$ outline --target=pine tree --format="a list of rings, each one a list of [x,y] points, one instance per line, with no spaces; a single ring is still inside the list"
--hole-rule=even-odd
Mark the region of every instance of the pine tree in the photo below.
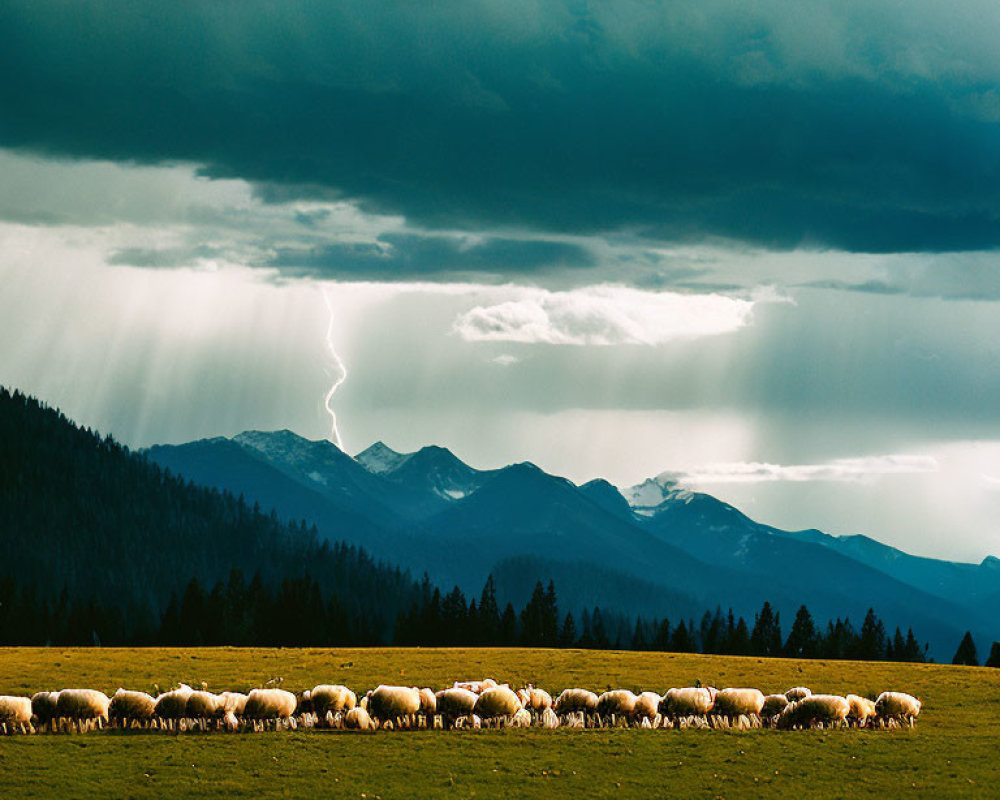
[[[495,579],[491,572],[483,588],[480,598],[478,609],[479,619],[479,630],[482,644],[493,646],[497,645],[500,625],[500,614],[496,598]]]
[[[857,657],[862,660],[884,660],[886,655],[886,638],[883,623],[875,614],[873,608],[869,608],[862,626],[858,646]]]
[[[813,658],[816,654],[818,643],[818,637],[812,617],[806,606],[802,605],[798,610],[787,640],[784,646],[784,654],[789,657],[802,658]]]
[[[975,666],[979,665],[976,648],[972,637],[971,632],[967,631],[963,637],[952,660],[952,664],[958,665]]]
[[[756,617],[754,627],[750,637],[751,654],[762,656],[777,656],[781,654],[782,646],[782,639],[780,627],[780,617],[772,609],[769,602],[765,601],[760,612]]]
[[[498,634],[499,644],[506,646],[511,646],[516,644],[518,640],[517,615],[511,603],[508,603],[501,617],[499,627]]]
[[[1000,642],[992,642],[991,650],[988,658],[984,665],[984,666],[989,667],[1000,668]]]
[[[682,620],[674,630],[671,639],[671,649],[673,652],[684,653],[694,652],[695,648],[695,644],[690,632],[687,624]]]
[[[574,647],[577,643],[577,634],[576,627],[572,613],[569,611],[564,619],[560,635],[560,645],[565,648]]]

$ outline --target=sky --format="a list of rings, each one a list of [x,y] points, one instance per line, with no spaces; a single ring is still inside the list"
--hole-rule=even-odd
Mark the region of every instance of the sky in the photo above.
[[[353,454],[379,439],[401,451],[439,443],[479,468],[527,460],[579,482],[601,476],[624,488],[656,474],[729,501],[763,523],[872,537],[920,555],[970,561],[1000,553],[1000,113],[1000,6],[993,2],[738,2],[734,0],[375,3],[262,2],[90,3],[9,0],[0,7],[0,381],[36,395],[78,421],[135,447],[286,427],[311,438],[332,438]]]

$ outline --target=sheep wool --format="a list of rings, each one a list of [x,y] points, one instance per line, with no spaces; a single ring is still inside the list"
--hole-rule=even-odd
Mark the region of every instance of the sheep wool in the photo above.
[[[538,713],[540,713],[544,710],[552,707],[552,700],[551,695],[547,692],[529,685],[517,691],[518,697],[525,709]]]
[[[697,716],[704,715],[713,710],[716,695],[709,687],[687,687],[685,688],[672,688],[664,695],[659,707],[660,713],[665,716]]]
[[[749,688],[725,688],[717,694],[713,708],[713,712],[724,716],[737,717],[741,715],[760,715],[765,699],[763,693],[757,689]]]
[[[789,703],[788,698],[783,694],[773,694],[765,697],[763,706],[761,710],[761,715],[767,717],[774,717],[781,713]]]
[[[346,729],[367,731],[368,730],[375,730],[375,724],[371,717],[365,709],[360,707],[355,707],[348,710],[344,716],[343,722]]]
[[[290,692],[279,689],[254,689],[248,695],[244,711],[244,715],[252,719],[288,719],[294,714],[297,703],[295,695]]]
[[[545,708],[541,714],[539,719],[539,723],[542,728],[549,729],[554,729],[559,727],[560,723],[558,716],[552,708]]]
[[[411,687],[380,685],[372,692],[367,709],[371,716],[382,721],[404,717],[417,714],[420,710],[420,694],[416,688]]]
[[[319,718],[324,718],[327,712],[338,713],[343,713],[357,707],[357,697],[355,693],[343,685],[318,685],[311,690],[312,708]]]
[[[475,704],[474,713],[481,718],[510,717],[517,713],[522,707],[517,695],[507,687],[495,687],[484,690],[479,696]]]
[[[636,695],[628,690],[614,690],[605,692],[598,698],[597,713],[603,716],[609,716],[613,714],[617,716],[631,716],[634,711],[637,699]]]
[[[18,696],[0,696],[0,722],[10,725],[26,725],[30,724],[32,715],[32,703],[31,698]]]
[[[793,687],[785,692],[786,698],[791,702],[799,701],[811,695],[812,691],[806,687]]]
[[[108,714],[110,719],[148,720],[152,718],[156,700],[149,694],[142,692],[125,690],[124,688],[119,688],[109,701]]]
[[[580,711],[587,713],[591,713],[597,710],[598,696],[594,693],[584,689],[574,688],[563,690],[556,700],[554,707],[559,714],[565,714]]]
[[[154,709],[154,716],[161,719],[180,719],[186,716],[187,710],[187,700],[193,692],[190,686],[182,683],[179,687],[159,695],[156,699]]]
[[[477,695],[470,690],[463,688],[450,688],[436,693],[436,701],[437,711],[444,716],[453,719],[472,714],[477,700]]]
[[[436,713],[437,707],[437,702],[435,693],[429,688],[424,687],[419,690],[420,704],[421,713],[427,716],[432,716]]]
[[[219,711],[223,714],[231,714],[235,717],[244,716],[247,699],[247,695],[241,693],[225,691],[218,696],[220,705]]]
[[[778,718],[778,728],[789,728],[797,726],[808,727],[816,723],[830,723],[842,721],[846,719],[850,709],[847,699],[841,696],[812,694],[802,699],[789,704]]]
[[[185,716],[192,718],[213,718],[219,713],[220,701],[218,696],[212,693],[205,691],[194,691],[189,696],[186,705],[186,709]]]
[[[57,716],[62,717],[80,719],[108,719],[109,698],[100,691],[85,689],[68,689],[60,692],[57,702]]]
[[[863,722],[876,715],[876,706],[875,702],[867,698],[853,694],[849,694],[846,696],[849,706],[849,717],[859,722]]]
[[[876,713],[881,717],[911,718],[917,716],[921,709],[921,701],[911,695],[900,692],[882,692],[875,702]]]
[[[55,718],[57,714],[57,710],[58,692],[41,691],[33,695],[31,699],[32,711],[33,715],[37,718],[40,723],[45,723]]]
[[[646,691],[637,696],[633,712],[634,716],[639,719],[653,719],[657,716],[659,705],[661,700],[661,696],[654,692]]]

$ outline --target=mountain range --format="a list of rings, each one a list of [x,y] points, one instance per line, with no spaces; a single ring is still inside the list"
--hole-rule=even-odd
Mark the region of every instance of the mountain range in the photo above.
[[[785,531],[753,521],[734,507],[711,496],[682,489],[664,476],[622,491],[602,479],[578,485],[524,462],[493,470],[475,470],[446,449],[432,445],[412,453],[398,453],[379,441],[352,458],[327,440],[311,441],[286,430],[271,432],[249,431],[233,437],[151,447],[145,454],[156,463],[198,484],[234,492],[288,520],[305,520],[331,541],[346,540],[444,585],[457,585],[467,593],[476,592],[492,571],[501,600],[523,604],[536,580],[556,579],[561,604],[569,609],[596,605],[630,614],[687,618],[719,605],[750,617],[767,599],[789,623],[803,602],[820,622],[848,614],[857,625],[872,606],[890,628],[911,626],[937,660],[948,657],[966,628],[985,641],[1000,638],[1000,560],[989,556],[978,566],[913,556],[864,536],[831,536],[816,530]]]

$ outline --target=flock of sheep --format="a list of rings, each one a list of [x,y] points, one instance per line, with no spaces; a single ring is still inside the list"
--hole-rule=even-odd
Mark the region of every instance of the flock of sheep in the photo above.
[[[346,686],[322,684],[297,695],[279,688],[254,689],[247,694],[227,691],[217,694],[183,685],[154,697],[147,693],[120,689],[111,697],[91,689],[68,689],[58,692],[40,692],[31,697],[0,696],[0,733],[79,732],[103,728],[185,731],[227,730],[232,731],[319,728],[367,731],[416,728],[449,729],[492,727],[590,728],[612,726],[652,728],[763,728],[794,729],[836,727],[896,728],[913,724],[922,702],[907,693],[883,692],[875,701],[856,695],[814,694],[803,686],[766,696],[758,689],[695,687],[669,689],[664,695],[620,689],[597,694],[581,688],[565,689],[554,700],[548,692],[530,685],[514,692],[509,685],[487,680],[458,682],[438,693],[426,688],[381,685],[360,698]]]

